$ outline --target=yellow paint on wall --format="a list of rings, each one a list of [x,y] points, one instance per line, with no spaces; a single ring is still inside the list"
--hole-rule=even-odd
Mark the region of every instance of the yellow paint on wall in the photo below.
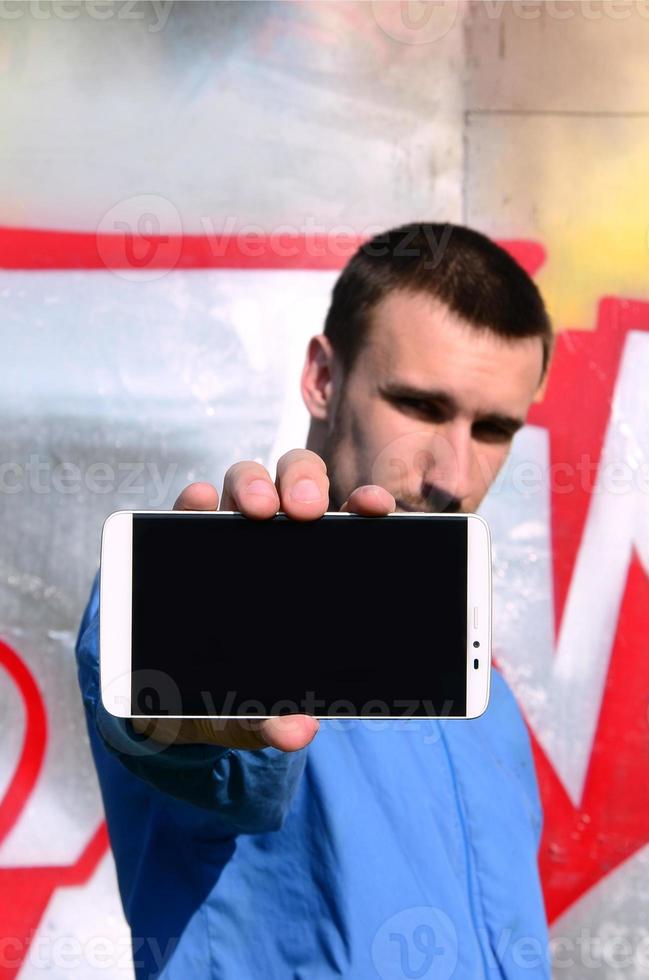
[[[547,300],[557,327],[590,327],[594,324],[596,303],[604,295],[618,295],[649,300],[649,118],[624,119],[576,120],[572,128],[563,117],[561,126],[554,127],[553,141],[543,149],[541,181],[530,189],[538,222],[538,233],[548,252],[548,260],[538,276],[538,282]]]
[[[649,114],[528,113],[472,115],[469,127],[467,222],[499,238],[528,238],[544,244],[548,260],[536,276],[557,329],[572,328],[591,329],[595,324],[597,303],[603,295],[616,295],[649,301]]]

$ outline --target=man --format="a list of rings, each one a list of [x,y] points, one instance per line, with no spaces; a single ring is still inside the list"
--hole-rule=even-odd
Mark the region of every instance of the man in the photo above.
[[[80,683],[139,977],[293,980],[425,978],[548,977],[547,933],[536,859],[542,817],[527,732],[513,697],[499,674],[493,673],[489,708],[479,719],[465,720],[322,720],[299,715],[237,721],[186,720],[181,723],[119,720],[107,714],[100,703],[98,672],[98,599],[96,578],[77,642]],[[478,233],[458,226],[427,224],[395,229],[370,241],[352,258],[336,284],[324,330],[309,343],[300,386],[311,420],[306,449],[295,449],[280,458],[275,479],[257,462],[238,462],[226,472],[221,498],[210,484],[192,484],[181,493],[175,508],[236,510],[253,519],[268,519],[280,509],[295,520],[313,520],[328,510],[344,509],[375,518],[396,511],[476,511],[503,463],[547,370],[553,335],[541,297],[530,278],[503,250]],[[354,587],[334,582],[314,631],[326,620],[326,604]],[[251,569],[261,587],[273,568]]]

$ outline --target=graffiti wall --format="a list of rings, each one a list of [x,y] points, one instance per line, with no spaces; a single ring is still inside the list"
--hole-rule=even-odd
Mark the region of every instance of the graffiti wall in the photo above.
[[[420,218],[465,221],[497,237],[535,275],[547,299],[559,336],[549,382],[482,509],[494,533],[495,659],[517,695],[532,736],[546,819],[540,858],[557,977],[649,977],[648,879],[649,591],[649,202],[645,175],[649,169],[649,13],[641,3],[294,3],[5,4],[0,10],[0,242],[1,380],[0,708],[5,723],[0,752],[0,977],[131,977],[131,957],[76,685],[73,644],[98,559],[101,522],[113,509],[165,508],[192,479],[220,483],[230,462],[251,457],[272,468],[282,451],[304,443],[308,420],[297,386],[306,343],[321,328],[334,278],[360,239],[385,226]]]
[[[556,976],[640,977],[649,975],[649,933],[644,900],[649,865],[646,770],[649,729],[649,686],[646,679],[649,582],[649,439],[646,377],[649,364],[649,308],[648,87],[649,12],[643,4],[542,4],[472,5],[467,35],[467,55],[471,68],[467,92],[466,221],[500,234],[521,234],[540,243],[545,252],[536,277],[552,311],[559,335],[552,373],[543,401],[534,407],[509,464],[520,520],[514,529],[499,521],[497,491],[485,507],[502,528],[498,548],[498,657],[531,726],[545,813],[541,866],[554,946]]]

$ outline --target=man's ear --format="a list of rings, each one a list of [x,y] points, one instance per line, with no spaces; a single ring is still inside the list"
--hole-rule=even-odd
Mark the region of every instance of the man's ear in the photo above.
[[[533,399],[533,403],[539,403],[543,401],[545,396],[546,391],[548,382],[549,370],[547,370],[545,375],[535,394]]]
[[[329,339],[322,333],[311,338],[309,342],[301,378],[301,391],[304,402],[312,418],[324,421],[329,417],[338,380],[339,369],[336,357]]]
[[[548,361],[544,376],[533,398],[533,403],[539,403],[543,401],[545,397],[554,351],[556,344],[557,334],[553,333],[552,341],[548,355]]]

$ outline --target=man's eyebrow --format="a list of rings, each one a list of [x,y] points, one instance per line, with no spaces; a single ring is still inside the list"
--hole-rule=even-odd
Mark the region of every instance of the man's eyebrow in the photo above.
[[[429,403],[445,409],[451,414],[455,414],[458,410],[457,402],[449,393],[442,390],[419,388],[406,383],[388,383],[380,386],[381,393],[389,398],[405,398]],[[525,425],[525,420],[520,418],[493,412],[488,412],[478,416],[475,421],[496,424],[513,434]]]

